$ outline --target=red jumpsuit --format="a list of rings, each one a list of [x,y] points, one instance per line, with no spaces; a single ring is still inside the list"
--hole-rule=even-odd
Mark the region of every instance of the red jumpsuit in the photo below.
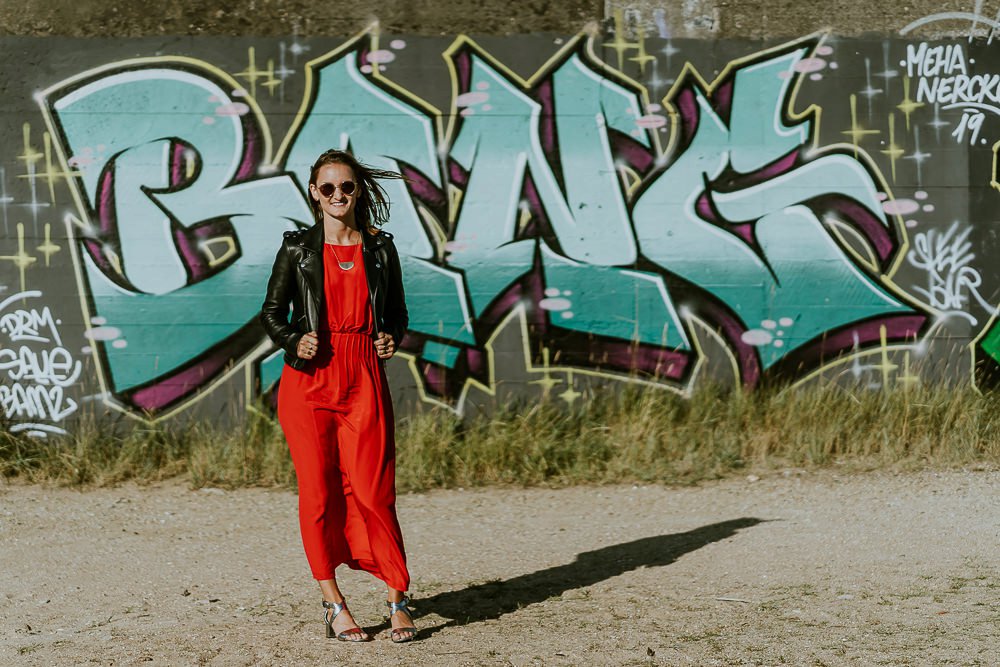
[[[373,316],[360,246],[324,246],[325,329],[320,331],[317,356],[301,371],[285,365],[279,386],[278,416],[289,446],[298,481],[300,527],[306,555],[315,580],[331,580],[339,564],[368,571],[396,590],[407,591],[409,584],[402,537],[395,510],[394,419],[386,377],[373,343]],[[355,262],[350,271],[339,268],[338,262]]]

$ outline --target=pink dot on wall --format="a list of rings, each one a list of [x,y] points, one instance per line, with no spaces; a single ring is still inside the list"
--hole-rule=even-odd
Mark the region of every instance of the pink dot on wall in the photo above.
[[[933,212],[935,210],[935,206],[931,204],[927,204],[922,207],[922,211],[929,213]]]
[[[481,91],[485,91],[485,90],[489,89],[490,85],[489,82],[483,81],[481,81],[476,84],[476,88]]]
[[[883,192],[877,192],[877,197],[879,201],[885,201],[888,197],[887,193]]]
[[[379,64],[383,64],[391,62],[397,57],[392,51],[380,49],[368,53],[366,59],[367,63]]]
[[[367,64],[360,67],[360,71],[367,74],[372,72],[373,70],[372,66]]]
[[[667,124],[667,118],[664,116],[653,114],[649,114],[636,119],[636,125],[642,128],[656,128],[664,126]]]
[[[814,81],[817,81],[822,79],[822,75],[817,73],[814,73],[810,75],[810,79]]]
[[[241,116],[247,114],[250,110],[250,108],[246,103],[234,102],[225,105],[221,105],[215,108],[215,114],[218,116]]]
[[[795,71],[803,73],[816,72],[825,68],[826,66],[826,62],[823,58],[806,58],[796,63],[794,67]]]
[[[406,47],[406,42],[401,39],[396,39],[391,42],[390,45],[391,48],[398,50],[402,49]]]
[[[920,207],[916,201],[908,199],[897,199],[883,203],[883,209],[887,214],[894,215],[906,215],[918,211]]]
[[[834,50],[831,46],[827,45],[823,45],[818,47],[816,51],[817,55],[826,56],[832,54]]]
[[[455,99],[455,106],[464,107],[484,103],[489,100],[489,94],[484,92],[468,92],[458,95]]]
[[[837,62],[830,62],[828,66],[829,69],[834,70],[838,69],[839,66]]]
[[[214,124],[217,120],[213,117],[209,117],[207,116],[202,119],[203,124],[210,125]]]
[[[93,341],[111,341],[117,339],[121,336],[121,332],[118,328],[109,326],[98,326],[87,330],[83,333],[85,337]]]
[[[923,200],[928,198],[928,193],[925,191],[918,191],[914,193],[914,198],[918,200]]]
[[[919,223],[915,220],[911,219],[905,221],[905,226],[908,228],[912,228],[916,227]]]

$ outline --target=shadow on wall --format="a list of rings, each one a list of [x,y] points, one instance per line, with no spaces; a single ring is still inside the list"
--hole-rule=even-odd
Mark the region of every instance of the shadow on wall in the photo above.
[[[679,557],[712,543],[732,537],[737,531],[763,523],[761,519],[745,517],[704,526],[688,532],[650,537],[611,546],[579,554],[573,562],[541,570],[504,581],[488,582],[456,591],[450,591],[416,601],[413,606],[418,615],[435,614],[452,620],[438,626],[421,629],[421,637],[425,638],[449,626],[457,626],[497,618],[506,613],[562,595],[566,591],[585,587],[624,573],[644,567],[664,566],[673,563]]]

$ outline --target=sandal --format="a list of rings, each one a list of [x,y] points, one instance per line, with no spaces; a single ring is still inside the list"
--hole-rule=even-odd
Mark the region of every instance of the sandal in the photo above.
[[[361,642],[366,641],[371,638],[365,636],[364,630],[357,626],[336,634],[333,628],[333,622],[340,613],[347,609],[346,601],[341,603],[331,602],[325,600],[321,603],[324,608],[324,620],[326,627],[326,638],[335,638],[341,641],[354,642]],[[325,610],[332,610],[332,612]]]
[[[411,641],[417,637],[418,631],[416,627],[411,626],[392,629],[390,634],[392,643],[403,643]],[[412,613],[408,606],[410,598],[406,596],[399,602],[386,601],[386,605],[390,608],[390,620],[392,615],[400,611],[405,612],[412,620]]]

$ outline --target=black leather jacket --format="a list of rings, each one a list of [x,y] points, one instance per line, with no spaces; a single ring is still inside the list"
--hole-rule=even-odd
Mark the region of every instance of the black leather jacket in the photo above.
[[[285,232],[273,266],[259,320],[271,340],[285,351],[284,361],[293,368],[302,369],[308,362],[296,355],[297,346],[303,334],[321,329],[324,277],[323,249],[324,233],[323,224],[315,224],[309,229]],[[406,307],[399,258],[390,233],[379,231],[373,234],[362,228],[363,256],[370,298],[374,309],[376,333],[383,331],[391,335],[398,346],[408,326],[408,313]],[[291,321],[288,313],[291,303]]]

